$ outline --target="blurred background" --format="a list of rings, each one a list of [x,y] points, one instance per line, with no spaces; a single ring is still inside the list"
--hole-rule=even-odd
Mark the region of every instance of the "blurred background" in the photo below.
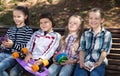
[[[98,7],[103,9],[105,12],[105,20],[104,25],[105,27],[116,28],[120,27],[120,0],[0,0],[0,27],[6,27],[13,26],[14,24],[12,16],[12,11],[15,6],[19,5],[23,5],[28,7],[30,12],[30,26],[35,27],[39,27],[39,14],[40,16],[41,12],[48,11],[52,13],[55,23],[56,24],[55,27],[60,28],[65,27],[65,24],[68,19],[69,16],[73,14],[77,14],[81,15],[86,21],[86,14],[88,10],[94,7]],[[86,24],[85,28],[86,27],[88,26],[86,22]]]

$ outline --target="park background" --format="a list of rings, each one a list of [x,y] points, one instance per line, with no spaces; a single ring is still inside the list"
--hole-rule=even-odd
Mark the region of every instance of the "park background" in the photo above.
[[[48,11],[52,13],[56,26],[54,27],[61,28],[63,27],[67,24],[65,24],[68,19],[69,16],[73,14],[78,14],[82,16],[86,21],[86,14],[88,10],[94,7],[98,7],[103,9],[105,12],[105,19],[104,26],[107,27],[112,28],[116,28],[120,27],[120,0],[0,0],[0,27],[9,27],[15,25],[13,21],[12,15],[12,11],[15,6],[20,5],[24,5],[28,7],[30,12],[30,26],[35,27],[39,27],[39,14],[40,16],[41,12]],[[85,28],[86,27],[88,26],[86,22],[86,24]]]

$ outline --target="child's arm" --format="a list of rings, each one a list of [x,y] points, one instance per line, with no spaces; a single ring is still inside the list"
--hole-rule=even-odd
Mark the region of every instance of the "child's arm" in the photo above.
[[[106,58],[107,54],[109,54],[111,46],[112,46],[112,36],[110,32],[107,32],[105,35],[103,47],[101,50],[101,55],[98,61],[98,62],[95,63],[95,67],[98,67],[100,64],[101,66],[101,64],[104,60]]]
[[[79,63],[81,68],[84,68],[84,64],[85,52],[86,47],[84,46],[86,46],[85,33],[86,32],[84,32],[81,37],[79,50],[80,52],[79,51],[79,56],[80,62]]]
[[[29,51],[26,55],[25,60],[25,62],[29,62],[31,58],[32,60],[33,58],[33,57],[31,53]]]

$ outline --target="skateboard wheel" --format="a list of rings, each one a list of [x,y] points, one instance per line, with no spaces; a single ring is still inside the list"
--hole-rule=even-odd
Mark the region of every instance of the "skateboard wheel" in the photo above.
[[[49,65],[49,61],[47,60],[42,60],[43,66],[45,66]]]
[[[26,48],[22,48],[21,50],[24,54],[28,53],[28,49]]]
[[[12,55],[14,59],[15,57],[15,59],[19,57],[19,53],[18,52],[14,52]]]
[[[31,67],[33,72],[37,72],[39,70],[39,66],[36,64],[35,64]]]

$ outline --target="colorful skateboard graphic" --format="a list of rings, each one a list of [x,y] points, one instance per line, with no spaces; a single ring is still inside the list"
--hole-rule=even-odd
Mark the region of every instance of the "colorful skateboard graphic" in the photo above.
[[[22,52],[15,52],[12,54],[13,58],[17,59],[16,60],[24,69],[33,74],[36,76],[47,76],[49,72],[48,73],[48,69],[44,66],[47,66],[49,64],[48,60],[41,60],[42,62],[42,64],[38,65],[33,62],[36,62],[32,59],[31,58],[30,62],[26,63],[24,60],[25,57],[27,52],[28,52],[27,48],[24,48],[20,51]]]

